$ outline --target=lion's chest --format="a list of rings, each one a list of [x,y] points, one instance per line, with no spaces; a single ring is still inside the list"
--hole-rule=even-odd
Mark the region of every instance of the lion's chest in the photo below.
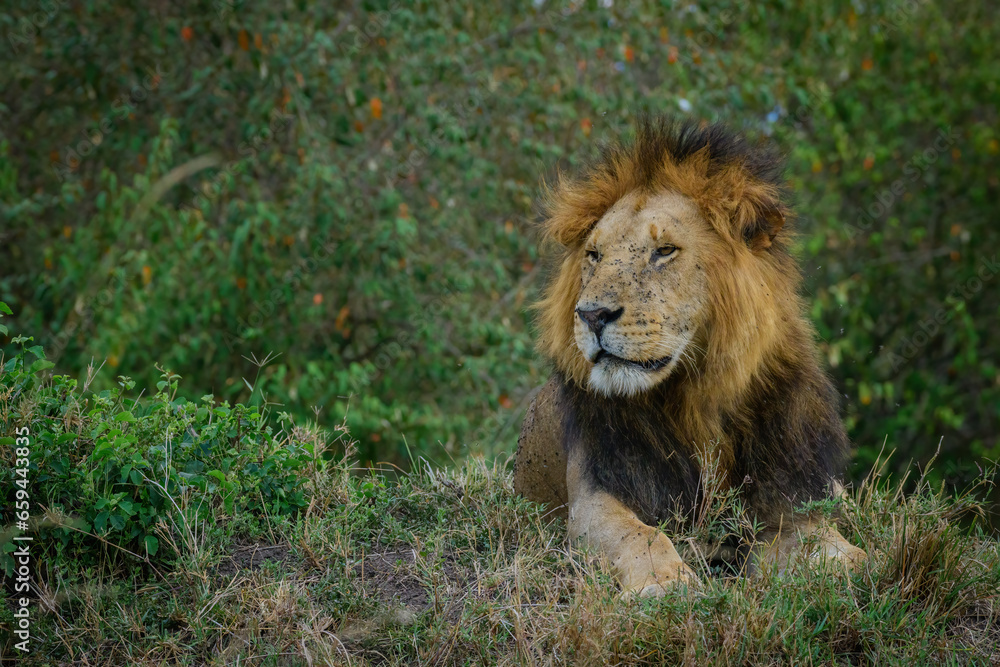
[[[676,433],[637,409],[619,410],[614,406],[586,404],[582,406],[569,400],[565,434],[567,447],[584,447],[585,469],[590,479],[602,489],[621,501],[647,523],[658,523],[680,516],[691,516],[699,501],[701,469],[694,451]]]

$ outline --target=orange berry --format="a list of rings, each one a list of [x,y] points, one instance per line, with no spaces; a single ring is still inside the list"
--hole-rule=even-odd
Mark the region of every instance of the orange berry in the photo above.
[[[334,326],[335,330],[342,332],[344,331],[346,322],[350,312],[349,306],[345,305],[340,310],[335,321]]]

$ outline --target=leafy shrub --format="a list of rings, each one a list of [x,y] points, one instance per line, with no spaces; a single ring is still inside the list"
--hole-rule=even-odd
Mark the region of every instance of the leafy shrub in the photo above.
[[[12,340],[22,349],[3,363],[0,378],[0,419],[5,433],[28,427],[30,459],[27,476],[32,490],[31,505],[46,508],[47,517],[35,516],[37,528],[56,537],[62,548],[82,553],[95,544],[94,538],[149,558],[160,556],[160,538],[174,529],[182,536],[194,526],[237,515],[270,516],[294,515],[308,504],[311,487],[323,473],[331,453],[317,433],[293,427],[289,414],[279,415],[277,432],[264,410],[252,405],[218,403],[208,394],[195,403],[177,395],[179,376],[163,371],[155,395],[143,399],[128,397],[136,382],[121,376],[117,387],[93,392],[72,378],[58,375],[43,380],[43,371],[50,365],[30,337],[18,336]],[[0,437],[0,462],[6,488],[15,489],[14,437]],[[6,543],[1,565],[10,573],[12,543]]]

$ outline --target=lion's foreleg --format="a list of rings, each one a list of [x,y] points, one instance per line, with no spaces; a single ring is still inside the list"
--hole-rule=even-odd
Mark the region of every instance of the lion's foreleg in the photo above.
[[[850,571],[854,571],[868,558],[865,551],[853,545],[828,521],[814,518],[804,518],[793,523],[789,523],[778,528],[765,531],[758,537],[754,552],[754,560],[758,567],[766,569],[777,568],[778,572],[783,572],[799,563],[817,562],[828,559],[842,564]]]
[[[610,560],[625,593],[646,596],[663,594],[668,586],[681,581],[696,581],[696,575],[683,561],[669,538],[661,531],[644,523],[620,501],[586,481],[581,473],[581,467],[571,454],[567,472],[567,484],[569,495],[568,531],[570,539],[580,541],[604,554]]]

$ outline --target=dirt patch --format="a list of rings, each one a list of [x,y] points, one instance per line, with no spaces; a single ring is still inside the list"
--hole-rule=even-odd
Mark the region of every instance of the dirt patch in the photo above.
[[[366,593],[375,595],[383,605],[401,604],[408,609],[421,612],[430,606],[429,597],[426,590],[416,576],[415,553],[413,549],[401,548],[391,551],[368,555],[354,569],[355,576]]]
[[[401,605],[411,612],[421,612],[432,606],[435,589],[442,597],[451,598],[463,595],[469,579],[465,571],[453,556],[447,555],[433,567],[432,581],[427,581],[427,572],[421,572],[418,566],[414,549],[407,546],[401,546],[388,551],[368,555],[354,569],[354,574],[365,593],[377,598],[381,604],[388,606]]]
[[[246,545],[237,545],[227,558],[223,559],[216,570],[216,574],[224,576],[231,576],[240,571],[259,569],[262,563],[270,561],[285,564],[290,570],[296,568],[300,561],[294,554],[290,545],[286,544],[271,545],[264,543],[255,543]]]

